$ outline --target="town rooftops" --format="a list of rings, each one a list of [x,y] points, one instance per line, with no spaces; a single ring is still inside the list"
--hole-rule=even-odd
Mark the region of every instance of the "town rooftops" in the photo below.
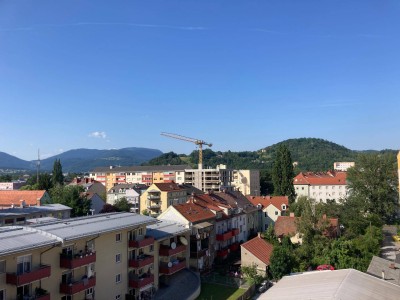
[[[280,210],[282,209],[282,205],[288,206],[289,205],[289,201],[288,196],[247,196],[247,198],[252,204],[256,206],[261,203],[262,208],[266,208],[270,205],[272,205]]]
[[[66,219],[51,223],[31,226],[39,231],[43,231],[58,237],[64,241],[72,240],[88,236],[120,230],[141,225],[149,225],[158,221],[152,217],[131,213],[109,213],[105,214],[101,214],[76,218]]]
[[[161,240],[169,237],[173,237],[190,231],[190,229],[185,227],[185,225],[183,224],[178,223],[166,220],[160,220],[160,221],[147,227],[146,234],[147,235],[154,237],[155,240]]]
[[[91,173],[110,173],[125,172],[129,173],[136,172],[153,172],[174,171],[183,171],[191,167],[188,165],[159,165],[157,166],[132,166],[110,167],[98,167],[94,169]]]
[[[214,218],[215,220],[215,214],[205,206],[194,203],[187,202],[189,203],[178,204],[173,206],[184,218],[193,223],[198,222],[206,221]]]
[[[245,248],[247,251],[251,253],[261,261],[265,264],[268,265],[270,264],[270,258],[272,254],[273,250],[273,245],[269,243],[260,237],[258,236],[242,244],[241,247]]]
[[[149,187],[148,186],[144,184],[132,183],[126,183],[122,184],[118,184],[109,189],[108,193],[118,193],[120,189],[125,190],[132,189],[138,192],[142,191],[140,190],[145,190]]]
[[[180,186],[174,182],[170,182],[168,183],[152,183],[161,191],[167,192],[174,191],[186,191],[186,189]]]
[[[14,205],[17,206],[21,204],[22,200],[25,202],[25,205],[40,205],[39,200],[43,198],[46,192],[45,190],[0,190],[0,206],[10,206]]]
[[[260,296],[258,299],[262,300],[271,299],[278,300],[297,299],[318,300],[322,299],[343,300],[357,300],[361,299],[366,300],[399,299],[400,291],[400,287],[396,285],[359,271],[352,269],[341,269],[343,270],[325,271],[319,271],[307,272],[284,277],[276,284]]]
[[[330,171],[328,172],[301,172],[294,178],[293,183],[295,185],[346,185],[347,172]]]

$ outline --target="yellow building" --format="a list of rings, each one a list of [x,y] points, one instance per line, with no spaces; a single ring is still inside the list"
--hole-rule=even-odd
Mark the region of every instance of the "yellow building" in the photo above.
[[[140,212],[144,213],[145,210],[149,215],[156,217],[164,211],[171,205],[185,203],[187,200],[187,189],[181,187],[177,184],[173,182],[169,183],[153,183],[140,197]]]

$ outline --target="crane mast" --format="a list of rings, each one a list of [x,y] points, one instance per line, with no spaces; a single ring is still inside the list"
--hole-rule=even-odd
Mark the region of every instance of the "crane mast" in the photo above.
[[[211,147],[212,145],[212,143],[205,142],[204,140],[197,139],[191,138],[176,134],[163,132],[162,131],[161,135],[168,137],[177,139],[185,141],[195,143],[193,144],[198,145],[199,151],[199,169],[202,169],[203,165],[203,155],[202,151],[203,149],[203,145],[205,145]]]

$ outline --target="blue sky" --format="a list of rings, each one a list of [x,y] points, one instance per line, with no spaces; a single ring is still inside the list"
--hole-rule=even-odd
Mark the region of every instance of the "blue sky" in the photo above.
[[[75,148],[109,149],[135,146],[159,149],[164,152],[189,153],[196,148],[193,144],[160,136],[161,131],[170,132],[211,142],[215,151],[257,150],[289,138],[310,137],[322,138],[356,150],[400,148],[400,17],[400,2],[395,0],[313,1],[228,1],[206,0],[156,1],[0,0],[0,150],[24,159],[36,159],[38,147],[44,157]]]

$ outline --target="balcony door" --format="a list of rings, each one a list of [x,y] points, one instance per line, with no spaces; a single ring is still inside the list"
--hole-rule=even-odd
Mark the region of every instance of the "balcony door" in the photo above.
[[[17,274],[22,274],[28,272],[30,272],[32,267],[31,264],[32,260],[32,256],[31,255],[27,255],[25,256],[21,256],[17,257]]]
[[[31,284],[26,284],[28,285],[25,285],[17,287],[17,300],[31,299],[29,298],[31,295]]]

